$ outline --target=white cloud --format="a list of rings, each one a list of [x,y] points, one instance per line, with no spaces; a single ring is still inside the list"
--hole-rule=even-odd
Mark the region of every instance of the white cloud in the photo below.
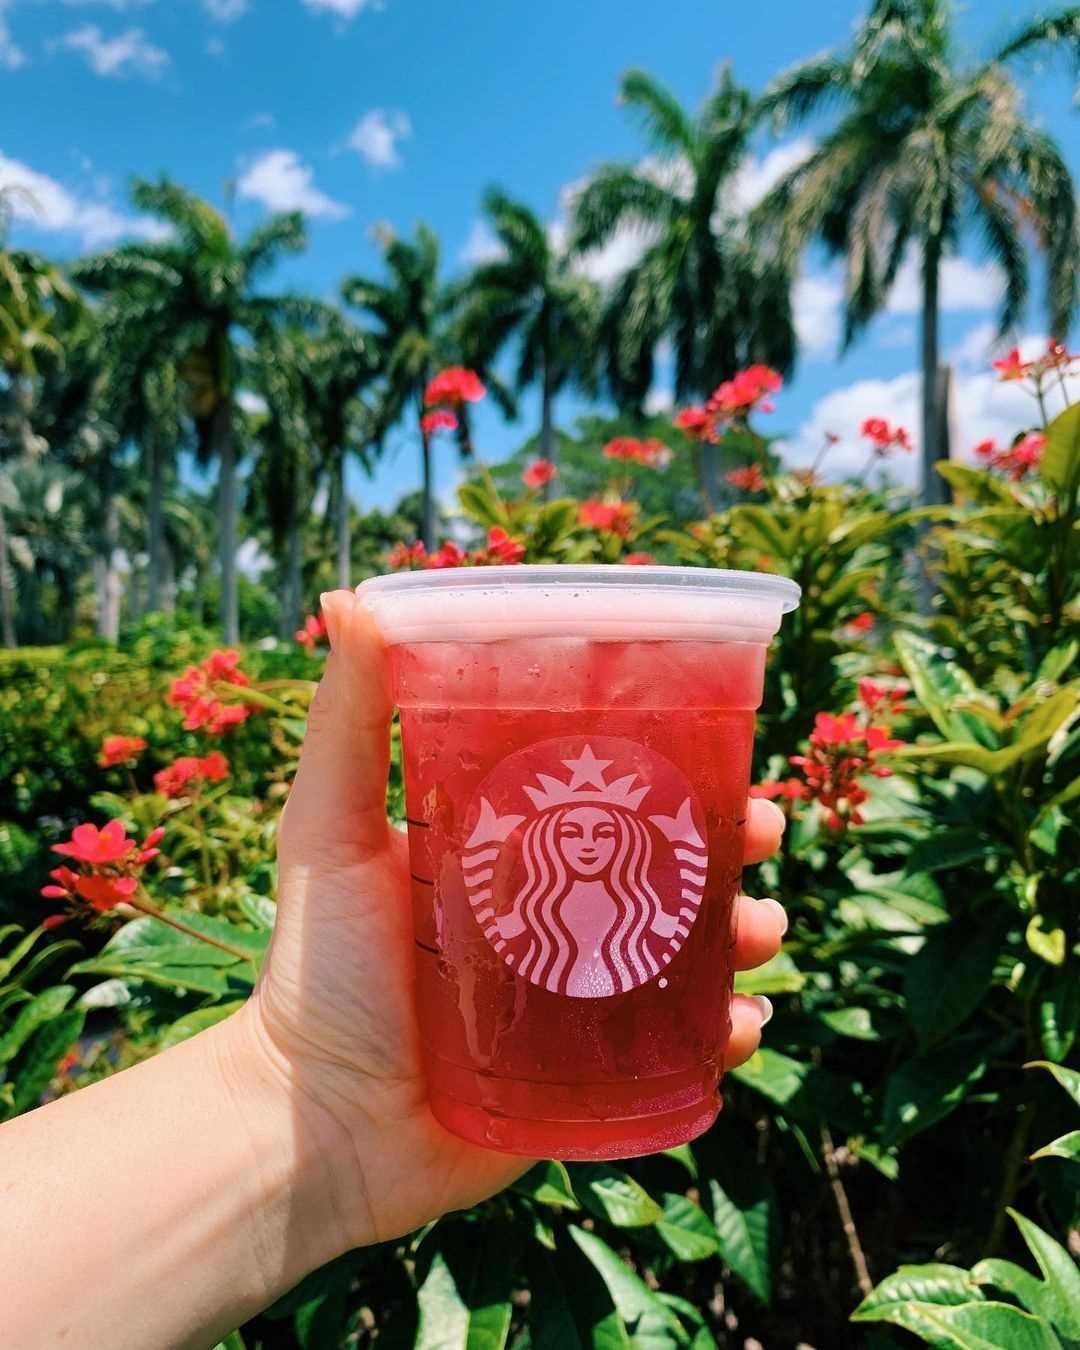
[[[913,486],[920,475],[921,377],[916,370],[888,379],[865,379],[829,393],[819,400],[795,436],[783,446],[783,455],[790,463],[804,467],[811,463],[824,444],[826,432],[840,436],[840,441],[827,452],[822,469],[829,478],[862,471],[869,459],[870,447],[858,432],[866,417],[879,416],[908,428],[917,447],[914,453],[897,452],[886,462],[891,478]],[[950,415],[952,457],[970,462],[974,446],[988,438],[1007,445],[1018,432],[1030,428],[1037,419],[1036,403],[1018,382],[1001,382],[984,360],[976,370],[958,369],[954,374]],[[1045,349],[1046,338],[1031,334],[1019,344],[1025,358]],[[1046,401],[1051,416],[1065,406],[1061,390],[1054,388]],[[1069,397],[1075,402],[1080,395],[1080,376],[1069,380]]]
[[[468,236],[458,255],[460,261],[464,264],[472,266],[497,260],[505,256],[505,249],[485,220],[477,219],[473,223]]]
[[[313,170],[303,162],[295,151],[284,148],[274,148],[258,156],[240,176],[237,185],[239,196],[260,202],[272,211],[299,210],[310,216],[336,220],[349,215],[349,207],[333,199],[315,187]]]
[[[253,115],[245,124],[245,129],[274,129],[276,125],[276,117],[271,113],[267,112],[264,112]]]
[[[794,320],[801,352],[810,357],[835,354],[840,340],[841,324],[841,311],[844,295],[843,281],[836,269],[820,273],[802,273],[795,282],[792,294]]]
[[[784,177],[807,160],[815,150],[816,144],[812,138],[804,136],[773,148],[761,160],[752,155],[746,158],[736,174],[733,186],[733,199],[738,209],[747,210],[754,206]]]
[[[316,13],[323,12],[333,14],[347,20],[354,18],[358,13],[367,8],[377,9],[382,8],[382,0],[302,0],[306,7]]]
[[[985,368],[993,358],[1001,344],[998,338],[997,325],[988,320],[974,326],[947,352],[948,360],[965,369]]]
[[[127,30],[113,38],[106,38],[97,24],[88,24],[64,35],[55,45],[81,53],[95,74],[106,77],[119,76],[134,72],[149,79],[158,76],[169,61],[167,52],[151,43],[142,29],[134,28]]]
[[[940,306],[943,311],[977,311],[991,309],[999,301],[1005,278],[1000,268],[992,263],[977,265],[962,257],[949,257],[942,263],[940,277]],[[922,311],[922,285],[919,262],[915,252],[910,251],[897,275],[887,306],[888,312],[896,314],[915,314]]]
[[[365,162],[374,167],[392,169],[401,166],[399,143],[410,138],[412,131],[410,120],[405,112],[375,108],[364,114],[355,125],[347,139],[347,146],[358,153]]]
[[[208,55],[216,59],[222,59],[226,53],[226,45],[222,39],[216,35],[209,37],[206,43],[205,49]]]
[[[127,236],[160,239],[168,232],[161,222],[149,217],[133,217],[120,212],[106,201],[80,199],[56,180],[0,153],[0,188],[13,189],[9,199],[14,218],[44,231],[77,235],[84,247],[94,248]]]
[[[26,63],[26,55],[18,45],[11,34],[6,15],[6,10],[10,8],[10,0],[0,0],[0,64],[10,70],[18,69]]]
[[[674,406],[674,393],[669,387],[655,386],[648,391],[643,407],[646,414],[651,416],[672,410]]]
[[[212,19],[224,23],[234,22],[247,12],[249,5],[249,0],[202,0],[203,7]]]
[[[891,350],[908,348],[914,350],[917,339],[916,330],[913,325],[905,323],[887,327],[876,339],[876,344],[880,349]]]
[[[99,5],[107,7],[119,12],[145,7],[155,2],[155,0],[63,0],[64,4],[70,7],[83,7],[89,5]]]
[[[268,405],[266,399],[260,394],[255,391],[241,388],[237,394],[237,404],[245,413],[261,415],[268,411]]]

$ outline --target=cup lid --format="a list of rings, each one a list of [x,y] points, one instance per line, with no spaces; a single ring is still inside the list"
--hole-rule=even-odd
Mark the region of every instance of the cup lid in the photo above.
[[[516,637],[571,636],[611,641],[654,640],[702,640],[768,642],[778,629],[782,615],[797,608],[802,590],[787,577],[748,571],[655,565],[590,564],[522,564],[434,569],[390,574],[367,579],[356,592],[372,613],[390,644],[436,641],[493,641]]]

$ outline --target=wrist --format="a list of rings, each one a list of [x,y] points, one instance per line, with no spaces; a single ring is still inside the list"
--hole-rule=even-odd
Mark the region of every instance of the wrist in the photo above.
[[[351,1248],[374,1240],[356,1220],[353,1177],[356,1171],[356,1149],[350,1134],[304,1091],[304,1085],[263,1027],[256,996],[245,1007],[209,1032],[216,1069],[250,1163],[243,1182],[251,1247],[264,1287],[263,1307],[281,1295],[311,1271]]]

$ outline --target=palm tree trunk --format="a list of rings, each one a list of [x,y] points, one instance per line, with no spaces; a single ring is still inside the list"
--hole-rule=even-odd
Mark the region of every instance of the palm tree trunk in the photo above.
[[[945,500],[940,487],[944,484],[935,467],[941,456],[941,423],[938,400],[939,324],[939,278],[942,246],[937,238],[929,238],[926,242],[923,261],[923,296],[921,346],[922,372],[922,499],[924,504],[931,505]]]
[[[15,592],[14,575],[11,563],[6,523],[3,511],[0,507],[0,638],[4,648],[13,649],[17,644],[15,622]]]
[[[226,398],[219,405],[214,415],[213,448],[219,460],[219,539],[221,586],[221,622],[226,644],[236,644],[239,640],[238,603],[236,567],[236,465],[231,398]]]
[[[343,445],[338,452],[338,490],[336,532],[336,564],[337,584],[339,588],[348,589],[350,585],[351,569],[350,504],[347,485],[347,464],[348,458],[346,449]]]
[[[545,361],[543,376],[541,414],[541,435],[540,439],[541,457],[554,465],[557,461],[558,450],[553,419],[553,410],[554,394],[549,376],[547,362]],[[550,499],[553,489],[551,480],[544,485],[543,492],[545,499]]]
[[[148,462],[149,493],[148,512],[148,551],[149,557],[147,591],[147,609],[153,613],[162,607],[162,591],[165,571],[163,506],[164,476],[164,457],[157,437],[151,434],[146,447]]]
[[[97,553],[94,563],[94,572],[97,608],[96,629],[98,636],[109,642],[117,641],[119,628],[121,580],[115,566],[119,520],[118,504],[114,488],[114,476],[111,452],[105,448],[100,461],[100,501],[103,515]]]
[[[433,469],[430,437],[421,429],[423,486],[422,491],[422,537],[425,547],[429,552],[434,549],[435,543],[434,539],[435,531],[433,483]]]

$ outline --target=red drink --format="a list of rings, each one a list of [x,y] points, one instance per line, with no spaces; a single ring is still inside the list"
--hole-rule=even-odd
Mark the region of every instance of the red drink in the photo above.
[[[390,579],[363,588],[392,642],[395,697],[401,709],[417,955],[417,998],[432,1108],[447,1129],[489,1147],[534,1157],[607,1158],[652,1152],[695,1137],[715,1119],[731,992],[731,908],[739,883],[755,709],[760,700],[766,643],[786,601],[777,578],[759,579],[771,603],[745,597],[758,579],[746,573],[700,608],[706,580],[723,574],[678,569],[481,568],[433,583],[433,573]],[[620,581],[637,601],[636,640],[611,610]],[[496,571],[522,578],[506,586],[516,617],[490,613]],[[558,591],[551,617],[522,619],[536,602],[525,587]],[[411,581],[414,595],[430,586],[425,614],[400,604]],[[673,626],[649,616],[649,607],[682,609]],[[660,577],[647,594],[642,571]],[[687,606],[681,577],[697,592]]]

